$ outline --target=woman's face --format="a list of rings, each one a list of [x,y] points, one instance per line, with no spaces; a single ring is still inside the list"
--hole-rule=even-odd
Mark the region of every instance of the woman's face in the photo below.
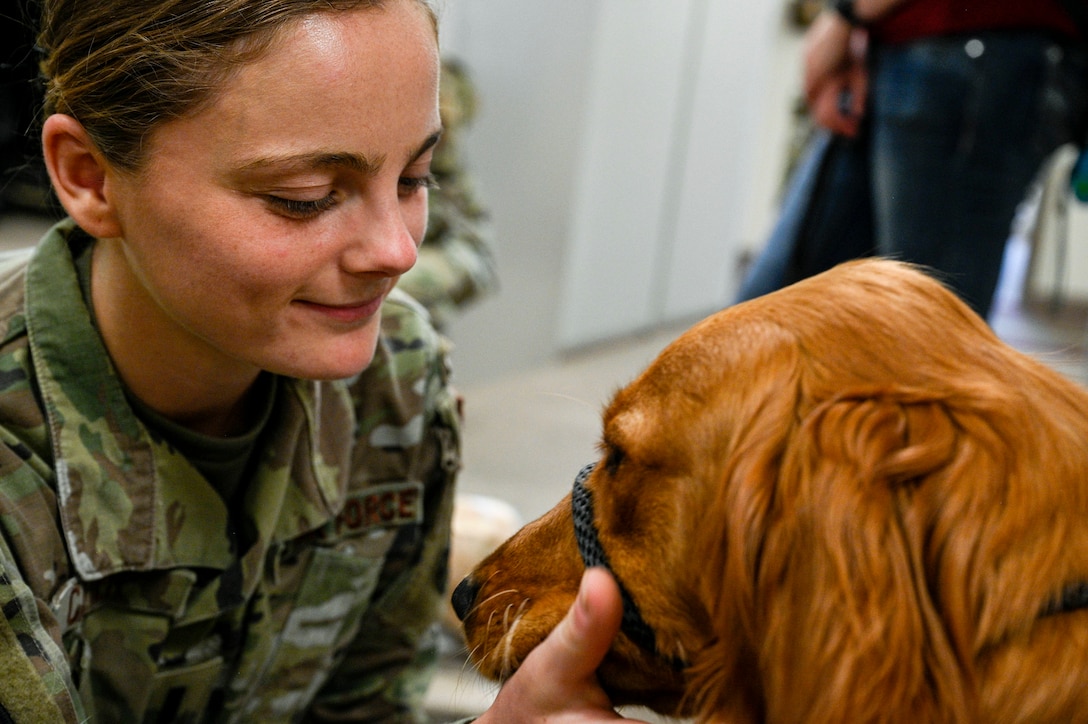
[[[151,315],[165,336],[209,364],[243,365],[303,378],[330,379],[351,376],[370,364],[379,331],[379,306],[401,274],[412,266],[425,229],[430,157],[440,126],[437,105],[438,59],[433,27],[418,3],[394,0],[385,9],[314,14],[288,27],[261,59],[237,69],[218,92],[213,103],[190,117],[164,123],[151,137],[146,172],[130,176],[107,173],[106,189],[117,209],[125,264],[143,298],[129,313]]]

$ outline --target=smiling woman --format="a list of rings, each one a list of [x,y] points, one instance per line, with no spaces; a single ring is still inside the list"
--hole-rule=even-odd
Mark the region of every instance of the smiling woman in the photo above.
[[[414,262],[426,226],[431,158],[441,133],[435,13],[423,0],[46,0],[41,40],[49,92],[41,145],[53,188],[68,214],[33,250],[0,258],[0,622],[0,722],[416,721],[432,651],[430,632],[444,587],[454,480],[460,464],[459,403],[450,385],[446,347],[421,307],[393,287]],[[614,592],[599,578],[577,633],[558,640],[497,701],[530,722],[564,710],[615,718],[592,673],[615,630],[607,623]]]
[[[49,91],[42,146],[53,186],[68,215],[32,252],[0,260],[0,438],[0,660],[0,720],[28,721],[282,721],[306,716],[390,720],[412,715],[443,580],[453,486],[459,455],[457,402],[449,385],[445,347],[417,306],[392,291],[399,276],[413,265],[426,222],[431,153],[439,135],[437,33],[433,11],[421,0],[105,0],[95,3],[46,0],[41,39]],[[414,501],[410,514],[346,521],[345,517],[379,495]]]
[[[169,108],[160,91],[141,93],[162,109],[151,116],[168,119],[147,132],[120,134],[125,114],[103,113],[84,123],[80,103],[52,103],[73,113],[55,113],[45,122],[43,147],[59,198],[79,227],[97,239],[91,267],[91,296],[102,335],[121,376],[137,396],[162,413],[214,432],[229,432],[237,417],[231,409],[261,370],[308,378],[335,379],[356,374],[368,364],[378,335],[378,307],[399,276],[412,266],[425,227],[430,151],[437,137],[437,56],[433,23],[414,3],[398,2],[354,12],[310,14],[279,25],[263,43],[243,37],[217,52],[220,63],[192,73],[179,95],[190,99],[186,107]],[[161,359],[176,360],[180,374],[203,370],[204,390],[181,378],[165,386]],[[217,76],[216,93],[195,79]],[[55,82],[49,98],[61,95]]]

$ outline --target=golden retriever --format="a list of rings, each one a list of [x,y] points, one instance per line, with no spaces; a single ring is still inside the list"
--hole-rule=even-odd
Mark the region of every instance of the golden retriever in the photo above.
[[[999,341],[986,324],[940,284],[913,267],[886,260],[852,262],[773,294],[725,310],[690,328],[611,401],[604,414],[599,462],[559,506],[525,527],[482,562],[454,593],[473,661],[487,677],[506,678],[558,622],[573,601],[585,563],[609,565],[628,598],[629,619],[598,673],[613,700],[714,722],[1088,722],[1088,394],[1080,386]],[[596,540],[598,560],[589,560],[576,530]]]

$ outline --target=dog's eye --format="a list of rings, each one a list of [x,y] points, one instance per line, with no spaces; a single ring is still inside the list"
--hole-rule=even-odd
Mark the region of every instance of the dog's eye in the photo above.
[[[611,447],[608,452],[605,463],[606,470],[610,474],[615,474],[625,457],[624,451],[622,449],[615,447]]]

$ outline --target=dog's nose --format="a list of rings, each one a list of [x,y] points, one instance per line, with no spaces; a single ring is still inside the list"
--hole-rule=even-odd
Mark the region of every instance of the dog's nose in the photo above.
[[[453,609],[459,620],[463,621],[471,608],[475,601],[479,590],[478,586],[471,576],[466,576],[456,587],[451,596],[451,602]]]

